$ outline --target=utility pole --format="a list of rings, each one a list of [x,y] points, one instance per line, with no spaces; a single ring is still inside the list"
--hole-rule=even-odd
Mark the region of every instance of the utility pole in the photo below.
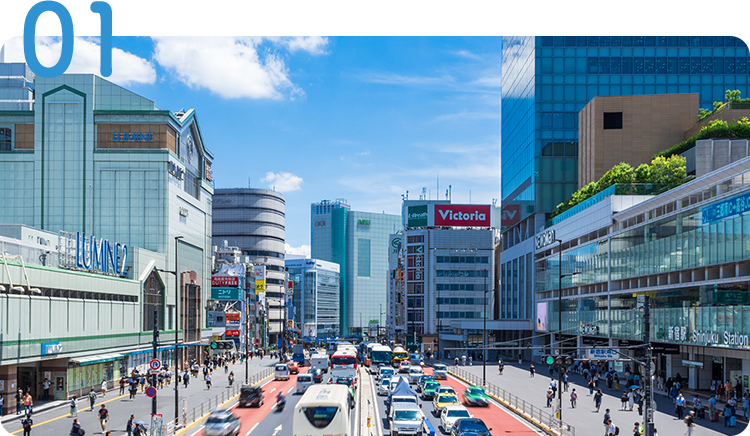
[[[484,349],[482,353],[483,359],[483,374],[482,383],[483,387],[486,387],[486,371],[487,351],[488,353],[487,345],[487,330],[486,326],[487,322],[487,280],[488,270],[484,269],[484,312],[483,341],[483,345]]]
[[[645,436],[654,436],[653,403],[652,352],[650,337],[650,297],[644,294],[644,327],[643,338],[645,346],[645,360],[644,389],[644,393],[646,405],[645,412]]]
[[[175,379],[175,402],[174,406],[175,418],[175,428],[177,427],[179,420],[179,373],[179,338],[178,333],[180,325],[180,322],[178,306],[180,291],[178,269],[178,256],[177,258],[179,240],[185,238],[182,236],[177,236],[175,239],[175,266],[174,270],[175,282],[175,310],[174,308],[175,346],[174,354],[175,371],[174,375]]]
[[[157,358],[157,349],[159,336],[158,315],[158,311],[154,309],[154,328],[153,326],[152,358],[155,359]],[[157,400],[156,395],[152,398],[152,416],[157,414]],[[151,374],[151,386],[156,387],[157,378],[156,374]]]
[[[245,385],[249,385],[249,324],[249,314],[250,302],[249,293],[246,284],[245,289],[245,297],[244,301],[245,305],[245,354],[244,358],[245,364]],[[247,283],[247,281],[244,282]]]

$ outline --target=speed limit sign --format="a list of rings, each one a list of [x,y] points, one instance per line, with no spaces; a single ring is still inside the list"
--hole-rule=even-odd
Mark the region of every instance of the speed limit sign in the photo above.
[[[158,359],[152,359],[149,363],[149,367],[151,372],[153,373],[157,373],[160,371],[162,364],[160,360]]]

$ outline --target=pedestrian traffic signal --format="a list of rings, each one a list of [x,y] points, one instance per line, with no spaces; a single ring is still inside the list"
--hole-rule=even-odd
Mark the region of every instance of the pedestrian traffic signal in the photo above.
[[[551,365],[555,364],[555,357],[550,355],[543,355],[542,358],[542,363],[546,364],[547,365]]]
[[[555,360],[555,364],[558,366],[569,366],[574,364],[574,360],[571,356],[567,355],[558,355]]]
[[[213,341],[210,345],[211,349],[214,350],[230,350],[234,348],[234,341]]]

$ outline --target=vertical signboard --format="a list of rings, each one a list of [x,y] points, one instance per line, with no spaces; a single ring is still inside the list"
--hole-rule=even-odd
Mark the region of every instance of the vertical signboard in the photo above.
[[[255,279],[255,291],[257,295],[262,292],[264,293],[266,289],[266,269],[265,265],[254,265],[253,268]]]

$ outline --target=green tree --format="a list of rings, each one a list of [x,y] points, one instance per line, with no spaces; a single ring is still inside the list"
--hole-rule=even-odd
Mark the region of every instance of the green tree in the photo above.
[[[738,90],[727,90],[725,94],[725,101],[729,102],[734,101],[736,101],[740,100],[740,96],[741,92]]]
[[[660,156],[653,159],[650,169],[650,175],[651,183],[656,184],[663,185],[665,191],[680,185],[685,182],[687,178],[686,169],[686,159],[678,155],[674,155],[668,158]]]
[[[633,176],[634,170],[631,165],[625,162],[622,162],[615,166],[604,174],[600,179],[598,183],[598,187],[600,191],[605,189],[615,184],[629,184],[633,183]]]
[[[647,164],[641,164],[635,169],[634,174],[634,183],[645,184],[651,183],[651,167]]]

